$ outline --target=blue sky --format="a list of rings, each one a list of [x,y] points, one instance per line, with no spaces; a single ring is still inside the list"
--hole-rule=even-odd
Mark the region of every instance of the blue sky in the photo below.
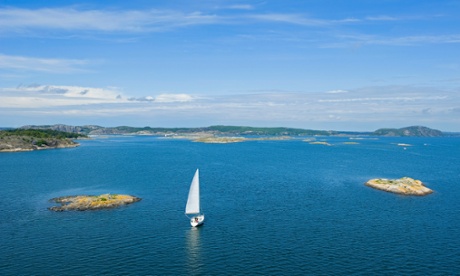
[[[0,2],[0,126],[16,127],[28,124],[52,124],[61,123],[74,125],[95,124],[106,126],[196,127],[213,125],[280,126],[314,129],[353,130],[373,130],[384,127],[399,127],[422,125],[446,131],[460,131],[460,1],[392,1],[269,0],[253,1],[199,0],[61,1],[4,1]]]

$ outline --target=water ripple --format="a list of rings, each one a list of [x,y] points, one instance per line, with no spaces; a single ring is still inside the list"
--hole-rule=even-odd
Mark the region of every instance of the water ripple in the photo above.
[[[212,145],[192,143],[188,141],[157,140],[152,137],[106,139],[102,142],[87,141],[70,155],[65,150],[2,156],[0,162],[3,196],[0,202],[0,274],[5,275],[316,275],[455,275],[459,270],[460,234],[458,172],[460,143],[448,140],[450,146],[413,147],[409,155],[380,140],[363,141],[357,146],[318,147],[297,141]],[[141,196],[144,200],[126,208],[94,212],[53,213],[46,210],[48,197],[71,191],[123,192]],[[373,176],[398,175],[405,173],[431,180],[436,185],[436,194],[421,198],[403,197],[369,189],[362,183]],[[191,228],[183,212],[189,182],[196,165],[202,168],[202,195],[207,221],[201,228]],[[403,141],[413,145],[418,141]]]

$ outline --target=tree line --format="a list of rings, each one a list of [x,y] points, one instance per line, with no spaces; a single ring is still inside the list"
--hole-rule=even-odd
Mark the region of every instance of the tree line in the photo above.
[[[48,139],[46,138],[64,139],[68,138],[70,139],[74,139],[82,137],[86,137],[88,136],[82,134],[65,132],[48,129],[10,129],[8,130],[1,130],[0,133],[0,137],[11,136],[25,136],[37,138]]]

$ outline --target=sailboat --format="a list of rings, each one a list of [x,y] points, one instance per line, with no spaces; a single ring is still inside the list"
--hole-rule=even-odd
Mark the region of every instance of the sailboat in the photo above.
[[[199,170],[197,169],[191,183],[186,206],[185,212],[186,216],[190,218],[190,224],[194,227],[202,225],[204,222],[204,214],[201,213],[200,205],[200,201],[199,178]]]

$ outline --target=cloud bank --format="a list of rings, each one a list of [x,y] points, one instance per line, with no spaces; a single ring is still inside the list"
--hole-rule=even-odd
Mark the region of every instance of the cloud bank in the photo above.
[[[151,96],[139,97],[137,98],[124,96],[121,90],[116,88],[100,88],[73,86],[43,85],[33,84],[25,86],[22,85],[15,88],[0,88],[0,108],[9,109],[13,108],[18,109],[27,110],[44,108],[48,109],[47,112],[52,112],[52,108],[56,108],[59,113],[68,106],[79,107],[97,106],[102,104],[107,105],[112,105],[114,115],[118,112],[116,107],[122,104],[130,104],[150,102],[163,103],[173,103],[177,102],[181,103],[195,100],[191,95],[183,94],[161,94],[155,97]]]
[[[180,94],[162,94],[137,98],[124,96],[122,91],[116,89],[42,85],[33,85],[0,90],[0,114],[3,118],[0,123],[9,126],[5,116],[19,115],[28,117],[31,122],[35,117],[55,115],[70,121],[85,117],[110,117],[115,121],[119,120],[122,125],[123,118],[136,117],[139,123],[155,126],[153,118],[161,118],[162,122],[173,122],[177,126],[190,125],[194,126],[220,124],[275,126],[288,126],[308,128],[354,130],[371,130],[382,127],[399,127],[419,124],[442,129],[444,125],[460,124],[458,113],[460,109],[460,97],[457,91],[445,91],[424,87],[407,87],[401,86],[373,87],[351,90],[339,90],[314,93],[271,92],[263,93],[199,97],[198,95]],[[351,124],[367,129],[351,129],[347,126]]]

